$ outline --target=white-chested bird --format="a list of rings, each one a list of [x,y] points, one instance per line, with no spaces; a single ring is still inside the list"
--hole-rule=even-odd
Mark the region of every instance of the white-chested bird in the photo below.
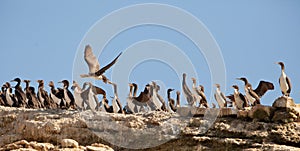
[[[107,70],[116,63],[118,58],[119,58],[122,53],[122,52],[111,62],[107,65],[100,69],[100,65],[98,61],[98,60],[94,54],[90,45],[86,45],[84,53],[84,58],[89,68],[89,72],[90,73],[86,74],[79,75],[83,78],[91,77],[96,79],[97,80],[101,80],[105,83],[107,83],[109,80],[103,75],[105,72]]]
[[[282,94],[285,96],[289,97],[290,95],[291,89],[292,87],[290,79],[286,74],[285,71],[285,66],[283,62],[278,62],[277,65],[278,63],[281,67],[281,75],[279,79],[279,82]]]
[[[221,93],[220,86],[219,84],[216,84],[216,90],[214,96],[216,101],[217,101],[219,108],[225,108],[227,107],[227,103],[225,95],[223,93],[222,91]]]
[[[186,80],[186,73],[183,73],[182,88],[184,94],[188,103],[188,105],[193,106],[197,105],[196,104],[196,99],[194,95],[192,93],[187,85]]]
[[[231,86],[234,88],[234,92],[233,97],[234,95],[233,99],[235,100],[231,100],[234,102],[236,108],[240,110],[245,109],[243,108],[248,107],[247,101],[246,100],[244,96],[244,95],[239,92],[239,87],[236,85]]]

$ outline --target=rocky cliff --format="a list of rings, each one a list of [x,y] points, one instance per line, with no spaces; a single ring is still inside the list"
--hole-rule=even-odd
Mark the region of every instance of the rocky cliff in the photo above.
[[[94,113],[90,111],[60,110],[26,109],[18,108],[0,107],[0,150],[22,149],[33,150],[115,150],[129,150],[133,149],[154,150],[238,150],[242,149],[249,150],[300,150],[300,123],[294,121],[280,122],[255,120],[245,117],[239,118],[233,115],[215,118],[209,114],[199,117],[161,112],[151,112],[132,115],[112,114],[100,112]],[[271,112],[274,117],[275,112]]]

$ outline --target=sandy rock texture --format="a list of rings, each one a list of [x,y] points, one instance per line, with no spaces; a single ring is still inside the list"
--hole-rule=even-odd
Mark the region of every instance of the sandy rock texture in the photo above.
[[[40,110],[4,107],[0,106],[0,150],[100,150],[129,150],[133,149],[146,150],[238,150],[242,149],[247,150],[300,150],[300,123],[296,121],[284,122],[273,122],[271,118],[266,121],[254,120],[247,118],[239,118],[232,116],[214,118],[210,116],[199,117],[185,116],[180,116],[179,114],[160,112],[155,112],[141,113],[133,115],[111,114],[100,112],[94,113],[90,111],[83,112],[68,110]],[[266,109],[266,112],[272,111],[272,117],[274,118],[276,111]],[[296,118],[300,118],[295,113]]]

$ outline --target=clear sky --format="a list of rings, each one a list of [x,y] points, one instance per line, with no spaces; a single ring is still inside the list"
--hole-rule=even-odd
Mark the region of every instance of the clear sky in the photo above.
[[[261,100],[262,104],[270,104],[281,94],[278,82],[280,74],[280,67],[274,62],[283,61],[286,65],[286,73],[291,79],[293,86],[291,95],[297,103],[300,103],[300,72],[299,68],[300,44],[300,2],[296,0],[254,0],[250,1],[242,0],[214,1],[216,0],[203,1],[193,0],[188,2],[184,1],[148,1],[144,0],[132,1],[79,1],[67,0],[63,1],[57,0],[48,1],[30,0],[25,1],[19,0],[1,0],[0,5],[0,37],[1,65],[0,84],[17,77],[34,81],[43,78],[47,84],[50,80],[57,82],[64,79],[71,81],[79,78],[74,76],[73,69],[74,61],[81,42],[88,31],[101,19],[116,10],[136,4],[151,3],[159,3],[174,6],[188,12],[202,22],[218,44],[224,59],[226,70],[226,95],[234,92],[230,85],[237,84],[242,88],[243,83],[234,79],[245,75],[255,88],[260,80],[274,82],[275,90],[267,93]],[[99,58],[101,66],[106,65],[120,52],[126,52],[135,44],[152,39],[165,41],[179,48],[190,60],[194,64],[200,83],[205,86],[206,94],[210,98],[213,84],[210,71],[206,60],[202,53],[197,52],[197,47],[186,37],[176,31],[161,26],[149,25],[144,25],[131,28],[116,35],[111,40],[104,48]],[[129,80],[123,83],[137,82],[141,91],[146,83],[152,80],[160,80],[165,88],[171,87],[181,91],[181,79],[168,64],[153,60],[148,60],[138,64],[128,76]],[[98,81],[95,84],[106,89],[109,96],[114,96],[110,87]],[[87,72],[87,67],[82,57],[83,66],[82,73]],[[110,78],[112,69],[105,74]],[[120,24],[128,18],[120,18]],[[193,26],[188,24],[183,22],[181,26]],[[191,87],[191,76],[187,76]],[[99,41],[104,35],[98,35]],[[174,57],[174,61],[182,59]],[[84,53],[81,49],[77,53]],[[36,81],[31,84],[37,86]],[[123,103],[126,98],[121,98]],[[175,14],[174,20],[178,19]]]

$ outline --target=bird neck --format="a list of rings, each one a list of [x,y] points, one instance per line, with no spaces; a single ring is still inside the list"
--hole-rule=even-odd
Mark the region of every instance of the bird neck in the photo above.
[[[168,99],[172,98],[170,96],[170,91],[168,91],[167,94]]]
[[[117,89],[117,85],[115,84],[113,84],[114,90],[114,94],[117,98],[118,96]]]
[[[132,97],[133,96],[132,92],[133,88],[133,86],[130,86],[129,97]]]
[[[137,89],[138,89],[137,85],[134,85],[133,94],[134,97],[136,97],[137,93]]]
[[[180,94],[177,94],[176,101],[176,106],[180,106]]]

